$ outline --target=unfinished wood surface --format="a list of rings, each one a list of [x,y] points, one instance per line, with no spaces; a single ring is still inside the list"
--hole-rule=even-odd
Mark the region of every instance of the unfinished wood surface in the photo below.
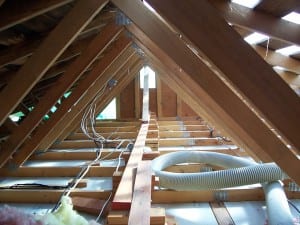
[[[225,202],[246,201],[262,201],[265,199],[263,189],[259,188],[253,188],[249,189],[232,189],[224,191],[202,190],[204,191],[176,191],[170,190],[152,191],[152,204],[168,204],[183,203],[204,202],[227,201]],[[285,190],[287,198],[296,199],[300,198],[300,192],[296,192]]]
[[[1,190],[0,195],[0,203],[27,203],[31,204],[40,203],[57,203],[62,195],[64,191],[65,190],[41,190],[35,189],[37,190]],[[73,196],[103,199],[107,199],[110,195],[110,191],[85,191],[77,189],[75,189],[71,191],[70,197],[74,197]]]
[[[150,225],[151,198],[151,186],[152,174],[151,161],[142,161],[138,163],[137,172],[134,185],[133,193],[132,202],[129,214],[128,225],[135,225],[137,224]]]
[[[135,117],[137,118],[141,118],[141,112],[140,95],[140,75],[137,75],[135,78]]]
[[[202,92],[202,88],[191,86],[194,81],[189,79],[185,84],[182,79],[187,77],[182,76],[182,71],[179,67],[179,75],[177,70],[168,69],[163,66],[157,58],[167,59],[168,57],[159,50],[148,38],[132,26],[127,28],[138,37],[143,40],[143,44],[147,45],[147,49],[141,45],[143,49],[154,64],[154,68],[159,71],[161,78],[180,96],[188,101],[190,105],[198,115],[204,118],[209,122],[217,126],[219,131],[223,130],[241,147],[247,150],[249,154],[256,159],[260,158],[260,160],[266,161],[270,161],[270,158],[258,144],[249,137],[247,133],[240,128],[238,124],[233,123],[232,119],[225,119],[226,115],[224,111],[214,104],[212,99]],[[168,60],[165,64],[169,64],[176,68],[173,62]],[[211,74],[210,70],[201,72],[201,74]],[[194,68],[194,71],[190,71],[192,75],[196,71],[201,70],[198,68]],[[154,56],[149,50],[156,51],[157,56]],[[215,95],[214,89],[208,89],[206,90],[211,90]],[[238,111],[234,110],[233,115]],[[220,90],[220,85],[218,85],[218,90]],[[227,105],[223,102],[223,107]],[[195,90],[198,96],[195,96]],[[235,102],[236,106],[240,104]],[[251,153],[255,150],[255,154]],[[172,74],[172,77],[167,75]],[[205,81],[200,83],[205,84]],[[183,60],[178,59],[179,62]],[[228,89],[226,92],[228,96]],[[173,53],[174,57],[175,53]]]
[[[222,16],[229,22],[247,29],[265,34],[276,39],[292,43],[293,44],[300,45],[300,30],[299,25],[282,20],[280,17],[276,17],[269,14],[258,11],[253,10],[235,3],[229,1],[211,0],[210,2],[218,9],[219,9]],[[240,16],[244,14],[246,16]],[[208,28],[211,26],[207,26]]]
[[[252,46],[259,55],[271,65],[273,66],[277,66],[282,67],[289,71],[293,72],[296,74],[300,74],[300,60],[297,60],[290,57],[288,57],[276,52],[269,49],[267,55],[266,53],[267,49],[258,45],[252,45]]]
[[[135,117],[135,83],[133,80],[122,92],[119,97],[119,108],[120,112],[119,117],[120,119],[133,118]]]
[[[84,103],[80,97],[84,97],[92,99],[98,92],[100,87],[107,82],[110,78],[112,74],[105,73],[107,69],[125,49],[129,46],[130,42],[127,38],[120,38],[117,42],[116,46],[110,50],[107,54],[91,72],[87,78],[82,81],[72,93],[70,97],[65,100],[61,106],[49,120],[43,125],[39,129],[31,138],[21,149],[13,160],[13,163],[17,165],[21,165],[31,154],[40,144],[46,138],[50,139],[49,133],[58,125],[62,126],[63,122],[61,121],[67,121],[74,117],[69,114],[76,114],[82,110],[84,105],[87,105],[89,101],[85,99]],[[92,85],[96,80],[101,81],[98,87],[92,86]],[[90,89],[91,85],[93,88],[93,93]],[[89,92],[91,96],[87,96]],[[81,99],[80,103],[77,99]],[[55,138],[54,140],[50,143],[54,142]]]
[[[300,10],[300,2],[297,0],[278,0],[275,2],[272,0],[265,0],[260,2],[259,2],[257,6],[255,6],[254,10],[267,12],[278,17],[282,17],[296,9]]]
[[[32,112],[27,116],[13,133],[7,141],[2,147],[2,155],[0,159],[0,166],[3,161],[5,156],[10,157],[25,140],[48,112],[51,108],[59,99],[76,81],[92,63],[98,55],[102,53],[107,47],[119,34],[122,30],[122,27],[117,26],[113,24],[110,24],[96,37],[75,61],[75,62],[70,65],[62,77],[57,81],[56,85],[52,87],[38,103],[34,108]]]
[[[155,41],[168,55],[161,55],[158,62],[163,62],[167,65],[173,65],[171,70],[173,74],[171,79],[175,79],[174,74],[178,74],[180,87],[185,83],[189,96],[195,96],[194,101],[201,101],[201,108],[210,113],[210,118],[219,119],[218,125],[221,127],[226,127],[229,129],[225,132],[230,138],[234,132],[236,138],[232,140],[239,140],[243,143],[247,143],[248,150],[253,151],[261,158],[268,159],[272,158],[284,171],[298,183],[300,183],[300,178],[296,171],[300,170],[299,160],[269,129],[219,78],[188,49],[187,47],[154,16],[136,1],[131,1],[130,4],[126,1],[120,1],[114,0],[114,3],[124,11],[136,24],[143,29],[145,33]],[[132,34],[137,35],[138,31],[133,29]],[[168,56],[173,58],[173,62],[168,60]],[[155,46],[151,46],[150,50],[154,51]],[[179,66],[174,65],[174,60]],[[185,70],[187,75],[183,75]],[[134,10],[135,7],[140,10]],[[235,116],[238,111],[238,117]],[[146,22],[143,18],[147,18]],[[218,130],[223,130],[218,127]],[[143,41],[145,44],[145,37]]]
[[[258,111],[262,116],[267,121],[300,152],[300,139],[298,133],[300,125],[299,114],[300,116],[300,99],[265,62],[262,58],[258,57],[248,44],[235,32],[231,28],[224,19],[217,15],[217,11],[208,2],[193,0],[183,1],[165,1],[149,0],[149,3],[166,19],[175,26],[182,35],[186,36],[205,57],[210,62],[212,67],[218,70],[226,80],[232,84]],[[189,13],[184,13],[189,10]]]
[[[0,8],[0,31],[4,30],[17,24],[23,22],[48,11],[49,11],[73,1],[74,0],[43,0],[37,1],[33,0],[25,1],[27,2],[16,0],[9,0],[5,5]]]
[[[0,94],[0,102],[6,102],[1,108],[0,115],[0,126],[12,111],[22,100],[28,93],[31,89],[46,72],[49,68],[77,36],[80,32],[107,3],[107,1],[103,0],[99,1],[93,0],[85,1],[87,0],[80,0],[74,7],[46,38],[46,39],[25,64],[18,72],[16,76],[11,79],[8,85],[4,88]],[[18,85],[18,89],[14,88],[17,83]]]
[[[163,117],[168,117],[177,116],[177,98],[176,94],[173,90],[169,88],[170,87],[160,80],[159,75],[160,74],[156,74],[157,86],[157,96],[158,114],[158,118]]]
[[[50,160],[94,160],[96,157],[96,152],[78,150],[80,151],[52,151],[40,153],[33,154],[30,158],[30,160],[41,160],[45,161]],[[101,156],[106,159],[114,159],[118,157],[120,153],[120,151],[115,151],[115,149],[114,148],[108,149],[104,148],[101,152]],[[126,159],[127,158],[129,158],[129,152],[123,152],[122,156]]]
[[[133,189],[133,169],[137,167],[139,162],[142,160],[143,152],[147,135],[149,123],[143,123],[141,126],[139,133],[136,140],[132,151],[130,157],[126,166],[120,183],[117,189],[116,193],[112,202],[112,210],[129,210],[131,206]]]
[[[129,68],[128,65],[124,67],[125,69],[123,70],[119,68],[120,70],[118,71],[119,75],[118,76],[122,77],[122,82],[124,83],[121,83],[121,79],[117,84],[117,88],[113,88],[109,93],[109,94],[102,99],[99,99],[98,103],[97,104],[96,113],[100,113],[109,102],[111,102],[114,97],[120,94],[120,93],[134,78],[138,72],[141,68],[141,61]],[[63,129],[57,140],[60,141],[64,140],[72,131],[77,130],[80,126],[80,122],[83,115],[84,114],[79,114],[71,123],[68,127],[67,129]],[[123,63],[126,64],[124,59]]]
[[[0,176],[1,178],[10,177],[76,177],[81,170],[81,168],[79,167],[24,167],[20,167],[20,168],[13,170],[5,168],[1,168],[0,171]],[[86,177],[108,177],[112,176],[116,169],[116,167],[110,167],[92,166],[89,170],[86,175]],[[119,171],[123,171],[124,167],[123,166],[119,168]]]

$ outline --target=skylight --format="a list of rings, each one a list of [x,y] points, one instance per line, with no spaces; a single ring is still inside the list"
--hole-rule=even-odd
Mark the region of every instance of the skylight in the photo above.
[[[295,12],[292,12],[286,15],[287,16],[282,17],[282,19],[298,24],[300,24],[300,14]]]
[[[260,43],[270,38],[268,37],[270,36],[267,36],[263,34],[255,32],[251,34],[244,38],[244,39],[247,43],[252,44]]]
[[[248,8],[253,8],[261,1],[259,0],[231,0],[231,2],[236,3],[240,5],[244,6]]]
[[[295,54],[300,52],[300,47],[296,45],[291,45],[293,46],[290,46],[276,50],[276,52],[280,53],[287,56]]]

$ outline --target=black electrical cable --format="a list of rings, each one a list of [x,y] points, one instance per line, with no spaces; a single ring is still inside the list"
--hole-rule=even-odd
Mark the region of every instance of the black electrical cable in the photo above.
[[[290,201],[292,200],[288,200],[288,202],[300,215],[300,208],[299,210],[295,204]]]

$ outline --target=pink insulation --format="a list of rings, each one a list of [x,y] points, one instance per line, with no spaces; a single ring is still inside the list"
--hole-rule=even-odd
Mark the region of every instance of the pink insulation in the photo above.
[[[27,214],[16,208],[7,206],[4,206],[4,207],[0,209],[0,225],[42,225],[44,224],[40,221],[37,221],[34,217],[33,215]]]

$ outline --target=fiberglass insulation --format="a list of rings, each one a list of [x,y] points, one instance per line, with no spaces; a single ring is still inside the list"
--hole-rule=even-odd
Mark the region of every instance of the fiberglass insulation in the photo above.
[[[77,212],[73,210],[73,206],[71,202],[71,199],[67,197],[62,197],[61,204],[57,211],[53,213],[49,213],[44,215],[34,215],[28,214],[16,208],[12,207],[6,206],[0,209],[0,225],[101,225],[94,221],[88,222],[84,217],[80,216]]]

